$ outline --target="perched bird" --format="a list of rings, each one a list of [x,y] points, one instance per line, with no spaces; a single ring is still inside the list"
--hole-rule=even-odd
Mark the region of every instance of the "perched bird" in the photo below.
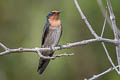
[[[48,13],[47,17],[47,21],[44,27],[44,29],[42,37],[42,45],[41,43],[42,48],[48,48],[49,46],[49,48],[57,46],[61,36],[62,32],[61,22],[59,18],[60,11],[52,11]],[[46,68],[48,64],[50,61],[51,60],[40,58],[38,69],[37,72],[38,70],[39,74],[42,74]],[[55,51],[45,51],[40,53],[42,53],[42,55],[47,56],[52,56],[54,52]]]

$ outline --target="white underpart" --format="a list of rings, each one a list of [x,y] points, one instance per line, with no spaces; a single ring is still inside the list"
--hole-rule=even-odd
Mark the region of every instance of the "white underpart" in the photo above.
[[[61,26],[60,27],[50,27],[50,29],[53,29],[54,31],[53,35],[51,36],[52,38],[54,38],[54,43],[51,45],[52,47],[56,46],[58,43],[61,34]],[[52,36],[53,36],[53,37]]]

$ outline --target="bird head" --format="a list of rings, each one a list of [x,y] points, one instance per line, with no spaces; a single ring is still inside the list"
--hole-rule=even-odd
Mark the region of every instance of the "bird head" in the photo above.
[[[58,20],[59,18],[59,14],[62,12],[58,11],[52,11],[48,13],[47,18],[47,19]]]

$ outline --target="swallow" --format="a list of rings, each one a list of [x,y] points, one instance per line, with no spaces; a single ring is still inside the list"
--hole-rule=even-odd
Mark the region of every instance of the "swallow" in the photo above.
[[[44,48],[49,48],[57,46],[59,41],[62,34],[62,29],[61,22],[59,18],[59,16],[61,12],[59,11],[52,11],[50,12],[49,12],[47,16],[46,15],[47,19],[46,24],[45,24],[42,37],[42,42],[41,47]],[[37,70],[39,74],[42,74],[46,68],[48,64],[50,61],[51,60],[47,59],[40,58],[39,63],[38,70]],[[53,55],[54,51],[50,50],[52,51],[44,51],[40,53],[45,56],[50,56],[51,57]]]

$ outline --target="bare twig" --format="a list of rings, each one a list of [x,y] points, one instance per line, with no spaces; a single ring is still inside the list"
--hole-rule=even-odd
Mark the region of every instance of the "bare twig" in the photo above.
[[[111,17],[110,18],[112,23],[111,24],[112,24],[112,28],[115,36],[115,40],[119,42],[118,35],[119,34],[115,32],[117,32],[117,28],[114,18],[115,20],[115,16],[114,16],[110,2],[110,0],[109,0],[108,4],[109,10]],[[99,37],[92,28],[91,26],[84,15],[77,1],[78,0],[74,0],[76,6],[82,18],[87,25],[87,26],[91,32],[93,36],[95,36],[96,39],[97,37],[98,39]],[[111,58],[105,45],[103,41],[102,43],[103,47],[109,60],[113,67],[117,72],[118,74],[119,72],[117,68],[116,68]],[[104,14],[105,18],[103,28],[101,33],[101,37],[100,38],[101,38],[102,38],[104,31],[107,18],[107,11],[105,15]],[[99,76],[94,76],[93,79],[92,78],[87,80],[91,80],[98,78],[100,76],[101,76],[106,73],[106,71],[104,72],[103,73],[98,75]],[[118,44],[115,45],[117,46],[116,51],[119,51],[118,50],[118,46],[116,45],[120,45]],[[102,8],[103,10],[103,5]],[[105,11],[105,10],[104,9],[104,11]],[[111,12],[110,13],[110,11],[111,11]],[[110,20],[109,21],[110,23]],[[114,22],[112,22],[112,21],[113,21]],[[117,53],[118,53],[119,52],[117,52]],[[85,80],[86,80],[86,79],[85,78]]]
[[[113,12],[110,0],[107,0],[108,9],[110,14],[110,18],[112,25],[111,23],[115,37],[115,39],[118,39],[117,26],[116,25],[115,16]]]
[[[98,6],[99,6],[104,17],[105,17],[106,9],[104,8],[103,1],[101,0],[97,0]],[[111,22],[109,17],[108,14],[106,18],[108,23],[111,28],[112,28]],[[120,35],[120,31],[118,27],[117,30],[119,37]]]
[[[115,38],[114,40],[110,39],[102,38],[103,36],[104,31],[106,23],[107,17],[108,16],[106,11],[106,13],[103,27],[100,38],[93,29],[89,22],[88,21],[86,17],[83,13],[77,1],[78,0],[74,0],[74,2],[82,18],[87,26],[91,33],[95,38],[96,39],[90,39],[77,42],[69,43],[64,45],[53,47],[51,48],[53,49],[49,48],[24,48],[10,49],[5,46],[5,45],[0,42],[1,49],[2,48],[5,50],[2,52],[0,52],[0,56],[7,54],[19,52],[19,53],[26,52],[33,52],[37,53],[40,57],[40,58],[49,59],[55,59],[62,56],[71,56],[75,54],[71,53],[73,54],[65,54],[67,53],[56,55],[51,57],[49,56],[45,56],[40,53],[43,51],[52,51],[50,50],[54,51],[64,49],[70,48],[72,47],[84,45],[95,42],[101,42],[108,58],[113,67],[108,69],[105,71],[97,75],[94,75],[92,78],[88,79],[84,79],[87,80],[93,80],[105,74],[114,70],[116,70],[116,71],[119,75],[120,73],[117,68],[118,66],[120,69],[120,52],[119,54],[120,43],[118,35],[118,30],[116,24],[114,13],[113,14],[112,7],[110,1],[111,0],[107,0],[107,3],[110,15],[110,21],[114,34]],[[117,66],[115,66],[111,58],[105,45],[104,42],[106,42],[114,44],[116,46],[116,50],[118,62],[119,65]]]
[[[114,35],[116,40],[119,40],[118,32],[116,23],[115,18],[114,12],[113,12],[110,0],[107,0],[108,10],[109,10],[110,18],[112,24],[111,24],[113,29]],[[118,62],[119,68],[120,70],[120,53],[119,48],[120,50],[120,45],[119,43],[116,47],[117,60]],[[120,72],[119,71],[119,73],[120,73]]]
[[[112,67],[101,73],[97,75],[95,75],[92,77],[88,79],[83,79],[86,80],[94,80],[110,72],[114,70],[115,68],[119,68],[118,67],[117,65],[114,69],[114,67]]]
[[[67,53],[56,55],[51,57],[49,56],[45,56],[40,53],[39,48],[36,48],[37,52],[40,57],[40,58],[49,59],[55,59],[59,57],[66,56],[70,56],[75,55],[73,53],[69,54],[65,54]]]
[[[58,57],[65,56],[70,56],[74,55],[74,53],[68,54],[66,53],[61,54],[52,56],[55,57],[53,59]]]
[[[105,42],[100,43],[102,44],[106,54],[108,58],[108,59],[113,67],[114,67],[118,74],[119,72],[115,66],[112,60],[106,47],[104,43]],[[101,37],[103,37],[104,30],[105,28],[107,15],[107,11],[106,10],[105,18],[102,31],[101,33]]]
[[[8,49],[4,44],[0,42],[0,46],[5,50],[9,50]]]
[[[53,51],[64,49],[72,47],[84,45],[95,42],[106,42],[114,44],[114,45],[119,44],[119,42],[115,40],[103,38],[96,38],[98,39],[94,39],[84,40],[79,42],[69,43],[64,45],[58,46],[52,48]],[[36,48],[19,48],[15,49],[8,49],[2,52],[0,52],[0,56],[5,55],[10,53],[23,52],[37,52]],[[41,51],[49,51],[52,49],[50,48],[37,48]]]
[[[90,24],[85,16],[82,11],[77,1],[78,0],[74,0],[74,2],[76,6],[76,7],[78,10],[82,18],[86,24],[88,28],[92,34],[95,38],[98,38],[98,36],[92,28]]]
[[[107,21],[111,28],[112,28],[110,19],[108,15],[107,16],[107,17],[106,16],[106,9],[104,7],[102,0],[97,0],[98,6],[99,6],[104,17],[105,17],[106,17],[106,18]]]
[[[118,69],[116,68],[110,56],[106,47],[104,43],[102,43],[104,49],[109,60],[112,66],[113,66],[117,73],[119,73]]]
[[[101,37],[103,37],[104,30],[106,25],[107,15],[107,10],[106,12],[104,22],[101,34]]]

